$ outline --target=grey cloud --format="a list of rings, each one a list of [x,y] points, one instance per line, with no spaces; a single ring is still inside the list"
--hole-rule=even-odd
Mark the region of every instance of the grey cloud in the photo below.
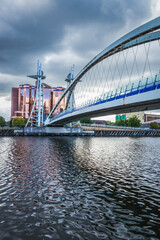
[[[9,102],[11,101],[11,95],[9,95],[5,97],[5,100]]]
[[[1,54],[0,61],[0,72],[6,74],[13,74],[19,76],[25,75],[37,70],[33,67],[37,66],[35,62],[38,56],[43,64],[46,55],[53,53],[59,54],[69,48],[75,54],[83,59],[83,62],[75,69],[80,70],[93,56],[93,54],[97,53],[109,44],[127,30],[132,28],[144,22],[150,15],[151,0],[116,0],[112,1],[108,0],[57,0],[35,1],[31,0],[25,1],[12,1],[7,0],[2,3],[0,11],[0,20],[1,24],[0,37],[0,50]],[[62,63],[54,62],[52,67],[52,61],[45,66],[47,71],[45,73],[48,77],[49,83],[53,85],[52,80],[56,84],[61,85],[68,71],[69,65],[73,65],[73,62],[64,63],[62,58]],[[0,79],[1,92],[7,93],[8,86],[15,85],[12,82],[4,83],[2,77]],[[78,38],[74,37],[78,33]],[[79,64],[79,60],[74,64]]]
[[[16,87],[20,84],[21,84],[25,83],[26,77],[20,76],[19,77],[14,75],[0,74],[0,97],[3,97],[11,95],[11,89],[12,87]]]
[[[0,95],[1,97],[4,96],[8,95],[9,92],[11,92],[11,89],[13,86],[14,85],[13,82],[1,82],[0,85]]]

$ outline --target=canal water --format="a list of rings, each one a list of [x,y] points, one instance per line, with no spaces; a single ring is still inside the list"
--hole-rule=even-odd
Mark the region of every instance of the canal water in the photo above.
[[[160,138],[128,138],[68,137],[5,137],[0,139],[0,240],[31,240],[54,239],[58,240],[83,239],[87,240],[108,239],[114,240],[121,239],[132,239],[139,240],[148,239],[155,240],[160,239],[160,234],[159,230],[160,224]]]

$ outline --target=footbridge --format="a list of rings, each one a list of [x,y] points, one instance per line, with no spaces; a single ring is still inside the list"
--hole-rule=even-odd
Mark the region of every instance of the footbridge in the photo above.
[[[159,64],[160,54],[160,17],[152,20],[130,32],[107,47],[90,61],[74,78],[73,71],[71,71],[67,77],[68,86],[55,105],[44,123],[45,126],[51,125],[56,126],[82,119],[92,117],[146,110],[160,109],[160,68]],[[58,112],[58,108],[61,104],[63,98],[65,98],[66,106],[61,113]]]

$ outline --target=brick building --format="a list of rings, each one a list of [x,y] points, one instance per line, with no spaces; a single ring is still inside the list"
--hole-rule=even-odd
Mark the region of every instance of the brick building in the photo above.
[[[36,94],[36,86],[33,86],[29,84],[25,84],[23,85],[19,85],[19,87],[17,88],[12,88],[11,107],[11,119],[16,118],[14,117],[26,118],[28,119],[32,110]],[[43,103],[44,120],[46,117],[50,112],[65,89],[62,87],[52,87],[46,84],[44,84],[43,99]],[[56,113],[58,113],[64,110],[65,106],[65,97],[61,102],[56,111]]]

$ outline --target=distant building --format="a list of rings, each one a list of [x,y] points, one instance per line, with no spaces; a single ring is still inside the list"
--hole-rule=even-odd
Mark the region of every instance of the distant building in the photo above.
[[[133,116],[134,115],[136,115],[141,122],[141,123],[148,122],[160,119],[160,114],[158,114],[144,113],[143,111],[141,112],[137,112],[129,113],[118,115],[116,115],[116,121],[119,120],[126,120]]]
[[[12,88],[11,107],[11,119],[16,118],[14,117],[26,118],[28,119],[32,110],[36,94],[36,86],[33,86],[29,84],[25,84],[23,85],[19,85],[19,87],[17,88]],[[43,101],[43,106],[44,106],[43,110],[44,114],[44,121],[46,117],[49,114],[53,107],[55,105],[59,98],[61,96],[65,89],[62,87],[52,87],[46,84],[44,84]],[[64,110],[65,108],[65,97],[61,102],[56,111],[55,114],[60,112]]]
[[[18,107],[18,90],[20,89],[16,88],[12,88],[12,92],[11,103],[11,116],[14,116],[16,111],[17,111]]]
[[[160,114],[149,114],[145,113],[144,116],[144,122],[154,121],[155,120],[160,119]]]
[[[144,111],[140,111],[142,112],[138,112],[126,113],[126,120],[127,120],[134,115],[138,117],[137,118],[142,122],[140,123],[144,123]]]
[[[116,120],[115,118],[116,122],[118,120],[127,120],[134,115],[138,116],[137,117],[141,122],[142,124],[144,121],[145,117],[144,116],[144,112],[143,111],[141,112],[136,112],[128,113],[124,114],[116,115]]]
[[[122,114],[120,115],[116,115],[115,119],[116,121],[121,120],[126,120],[126,114]]]

